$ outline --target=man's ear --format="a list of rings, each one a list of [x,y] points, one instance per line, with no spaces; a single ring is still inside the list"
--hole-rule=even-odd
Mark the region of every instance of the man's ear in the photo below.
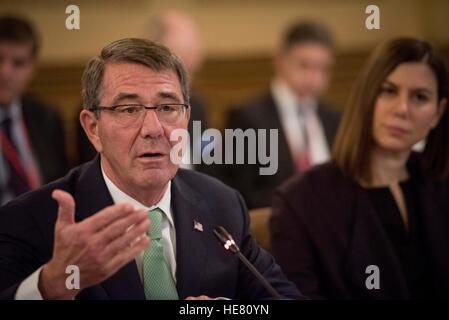
[[[98,119],[94,112],[83,109],[80,114],[79,118],[81,125],[83,128],[88,138],[98,153],[102,153],[102,146],[101,141],[98,134]]]

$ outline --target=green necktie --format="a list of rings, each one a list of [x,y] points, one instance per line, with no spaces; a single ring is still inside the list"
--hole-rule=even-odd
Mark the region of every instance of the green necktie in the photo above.
[[[162,224],[163,212],[160,208],[155,208],[149,212],[149,216],[151,224],[149,234],[151,242],[148,248],[144,251],[143,262],[143,278],[145,294],[146,298],[150,300],[174,300],[178,299],[178,295],[176,287],[170,271],[165,260],[163,246],[161,224]]]

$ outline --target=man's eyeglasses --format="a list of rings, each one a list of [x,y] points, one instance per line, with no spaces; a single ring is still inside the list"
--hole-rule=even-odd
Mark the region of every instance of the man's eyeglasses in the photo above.
[[[185,119],[189,105],[178,103],[169,103],[167,104],[161,104],[150,107],[140,104],[124,104],[107,107],[105,106],[99,106],[89,109],[91,111],[106,111],[111,112],[116,123],[122,126],[131,126],[141,124],[146,114],[146,110],[154,110],[159,121],[166,124],[175,124]]]

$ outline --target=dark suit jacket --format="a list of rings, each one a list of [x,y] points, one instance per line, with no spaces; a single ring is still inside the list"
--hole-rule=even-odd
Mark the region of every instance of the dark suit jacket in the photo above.
[[[312,298],[351,299],[397,299],[410,298],[410,294],[400,262],[377,214],[368,197],[367,191],[342,174],[335,165],[329,163],[317,167],[301,176],[297,175],[285,183],[276,191],[273,202],[273,215],[271,221],[272,249],[275,257],[287,275],[304,294]],[[426,256],[421,259],[428,259],[430,272],[427,276],[430,286],[434,287],[434,292],[428,292],[428,296],[449,297],[449,191],[446,184],[433,181],[423,175],[419,167],[419,162],[413,159],[409,160],[409,172],[419,180],[418,190],[420,207],[419,212],[423,225]],[[365,272],[368,265],[378,265],[380,273],[380,290],[368,290],[364,284],[368,276]]]
[[[245,255],[279,292],[283,296],[294,298],[301,296],[293,284],[287,281],[272,256],[258,246],[249,232],[249,219],[245,205],[240,195],[234,190],[227,187],[218,181],[205,175],[187,170],[180,170],[172,181],[172,206],[176,231],[177,251],[177,287],[180,298],[205,294],[213,297],[218,296],[247,299],[261,299],[271,297],[265,290],[245,268],[234,255],[227,251],[219,244],[212,231],[217,225],[222,225],[232,234]],[[19,285],[25,278],[51,258],[52,252],[55,222],[57,214],[57,204],[51,197],[52,190],[59,188],[70,192],[74,197],[76,204],[76,220],[80,221],[87,218],[103,208],[114,203],[102,176],[98,157],[92,161],[72,170],[64,177],[36,191],[23,195],[0,209],[0,298],[13,299]],[[133,260],[101,284],[85,289],[77,295],[77,299],[145,299],[144,290],[137,269],[136,264]],[[194,219],[202,224],[205,231],[201,232],[193,228]]]
[[[259,165],[231,165],[223,166],[224,172],[222,178],[225,182],[236,189],[241,192],[249,208],[265,207],[269,206],[272,193],[275,188],[288,178],[294,174],[296,170],[283,128],[278,111],[272,96],[269,94],[256,100],[234,109],[231,113],[228,124],[225,128],[241,128],[243,131],[249,128],[260,129],[280,129],[278,132],[278,170],[276,174],[263,176],[259,174]],[[324,104],[320,103],[318,107],[318,116],[321,121],[327,141],[331,145],[335,136],[339,122],[339,114]]]
[[[24,122],[27,128],[32,149],[35,158],[42,177],[43,183],[47,183],[63,176],[67,171],[68,167],[65,146],[65,135],[62,121],[57,111],[50,107],[43,104],[30,96],[24,96],[22,99],[22,109]]]

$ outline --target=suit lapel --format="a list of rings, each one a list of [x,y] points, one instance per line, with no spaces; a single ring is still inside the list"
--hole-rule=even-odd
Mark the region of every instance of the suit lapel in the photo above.
[[[336,133],[338,126],[335,119],[333,119],[332,115],[326,110],[324,106],[320,103],[317,108],[317,115],[321,123],[326,139],[327,144],[329,148],[332,146]]]
[[[267,122],[264,126],[268,129],[278,129],[278,175],[287,177],[291,175],[296,172],[296,166],[294,162],[294,158],[289,146],[280,117],[278,110],[272,95],[271,94],[267,97],[266,110],[266,120]],[[279,173],[282,171],[283,173]]]
[[[364,295],[376,299],[393,298],[406,298],[408,295],[406,282],[402,272],[400,264],[377,215],[370,203],[367,194],[362,188],[357,187],[352,191],[356,194],[352,209],[355,214],[348,247],[348,253],[345,264],[345,274],[349,276],[348,280],[356,290],[360,292],[360,296]],[[374,265],[379,268],[380,276],[380,290],[374,289],[370,290],[366,288],[366,279],[372,273],[366,274],[366,268],[370,265]]]
[[[42,122],[39,119],[40,115],[36,115],[35,107],[32,102],[27,97],[22,97],[21,105],[23,120],[26,130],[28,134],[27,138],[29,139],[30,145],[30,151],[34,159],[42,181],[43,183],[47,179],[49,174],[48,172],[52,165],[45,156],[49,151],[44,145],[49,143],[43,134]]]
[[[201,290],[207,263],[207,250],[205,234],[211,232],[210,226],[207,215],[208,209],[204,201],[201,201],[198,196],[182,179],[182,170],[180,170],[177,175],[172,181],[172,205],[176,232],[177,256],[177,269],[176,273],[178,294],[181,299],[190,296],[197,296],[203,294]],[[195,222],[199,223],[196,230],[194,227]],[[202,227],[203,231],[197,230]]]
[[[84,220],[104,208],[113,204],[112,198],[107,188],[101,172],[100,161],[100,157],[98,154],[93,160],[86,164],[86,168],[81,172],[74,196],[76,203],[76,217],[78,221]]]
[[[101,172],[100,161],[100,156],[98,155],[87,165],[86,169],[82,171],[75,193],[76,211],[76,221],[84,220],[102,209],[113,204],[112,198],[107,188]],[[121,299],[119,300],[132,299],[136,300],[145,299],[143,284],[140,279],[135,261],[131,261],[119,270],[112,276],[100,284],[106,291],[109,299]]]
[[[146,300],[143,284],[138,273],[137,266],[134,260],[133,260],[119,270],[112,276],[99,285],[101,285],[104,288],[108,295],[110,299],[115,300]]]
[[[449,229],[449,207],[447,204],[447,189],[440,185],[436,188],[428,181],[423,180],[419,185],[419,189],[417,193],[419,197],[421,205],[419,211],[423,225],[426,252],[428,253],[429,262],[429,266],[433,276],[429,275],[429,279],[434,280],[433,284],[437,292],[447,295],[449,291],[449,236],[447,232]]]

